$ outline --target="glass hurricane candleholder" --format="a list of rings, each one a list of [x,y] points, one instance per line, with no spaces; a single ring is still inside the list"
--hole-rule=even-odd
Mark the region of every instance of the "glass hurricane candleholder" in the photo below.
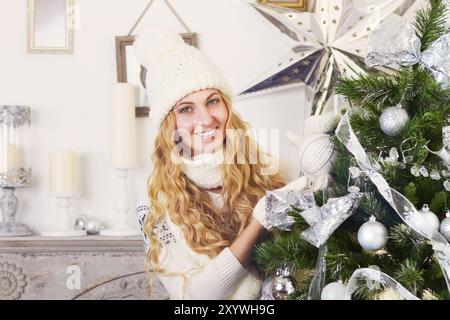
[[[8,105],[0,105],[0,186],[3,190],[3,194],[0,198],[0,206],[2,218],[0,225],[0,236],[28,236],[35,233],[24,224],[15,221],[19,201],[14,192],[16,188],[29,187],[31,180],[31,169],[28,167],[25,154],[27,133],[30,123],[30,109],[28,106]]]

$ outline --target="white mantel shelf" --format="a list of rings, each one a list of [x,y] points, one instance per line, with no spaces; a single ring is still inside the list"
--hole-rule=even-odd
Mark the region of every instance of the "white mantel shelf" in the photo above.
[[[53,237],[29,236],[27,237],[0,237],[0,252],[5,253],[34,252],[140,252],[144,253],[144,244],[141,236],[123,237],[95,236],[73,237],[63,237],[59,238]]]

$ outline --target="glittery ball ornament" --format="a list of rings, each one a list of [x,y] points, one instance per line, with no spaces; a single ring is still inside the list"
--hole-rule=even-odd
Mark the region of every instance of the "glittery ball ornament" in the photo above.
[[[384,110],[379,119],[380,128],[386,135],[393,136],[397,136],[405,126],[409,120],[409,116],[405,109],[404,109],[399,106],[394,107],[390,107]]]

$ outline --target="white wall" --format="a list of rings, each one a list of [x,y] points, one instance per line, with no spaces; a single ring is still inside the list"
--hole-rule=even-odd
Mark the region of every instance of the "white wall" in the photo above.
[[[74,51],[73,55],[47,54],[26,54],[26,0],[0,0],[0,104],[30,105],[32,112],[32,124],[28,152],[33,173],[33,184],[28,188],[18,189],[19,205],[17,220],[26,223],[37,232],[54,229],[55,200],[47,195],[49,187],[49,150],[72,147],[79,154],[82,195],[73,202],[72,213],[74,217],[83,214],[95,216],[108,226],[114,206],[115,178],[109,154],[108,117],[108,86],[116,80],[115,45],[114,36],[126,34],[149,0],[75,0],[81,11],[80,29],[75,30]],[[173,5],[193,32],[198,32],[200,49],[210,57],[224,72],[235,92],[271,65],[289,49],[281,33],[264,20],[241,0],[170,0]],[[235,102],[235,109],[255,128],[280,129],[280,154],[282,167],[292,178],[296,177],[298,170],[295,147],[289,145],[284,136],[286,130],[300,131],[304,113],[304,88],[297,88],[261,95]],[[150,159],[148,119],[138,118],[138,135],[140,167],[132,171],[129,181],[130,198],[132,210],[139,194],[145,194],[145,183],[151,167]],[[139,33],[149,23],[162,23],[182,32],[186,32],[173,16],[162,0],[156,0],[135,33]],[[130,221],[134,221],[134,211],[130,213]]]

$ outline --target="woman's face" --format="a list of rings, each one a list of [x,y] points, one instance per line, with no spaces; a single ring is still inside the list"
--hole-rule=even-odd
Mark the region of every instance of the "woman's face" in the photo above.
[[[191,93],[176,103],[173,109],[176,117],[176,127],[179,137],[181,137],[185,147],[190,148],[191,153],[195,155],[215,152],[221,148],[224,140],[226,127],[226,122],[228,118],[228,110],[218,90],[216,89],[204,89]]]

